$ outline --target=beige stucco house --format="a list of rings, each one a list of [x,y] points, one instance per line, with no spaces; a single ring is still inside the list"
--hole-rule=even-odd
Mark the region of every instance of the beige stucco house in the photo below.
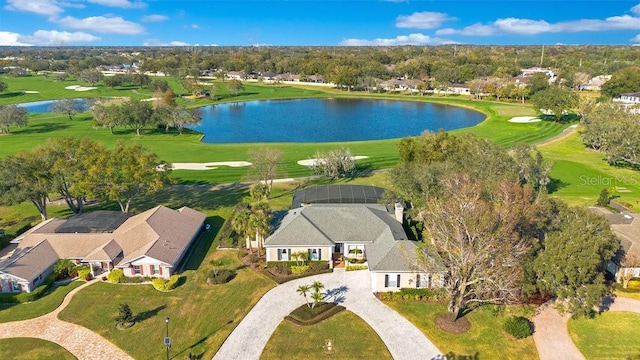
[[[265,241],[266,261],[291,261],[294,253],[302,251],[308,254],[310,260],[328,261],[331,268],[339,258],[364,257],[371,277],[372,292],[397,291],[401,288],[434,287],[439,284],[439,280],[435,281],[431,275],[419,271],[416,261],[416,242],[408,239],[402,225],[403,209],[398,203],[393,209],[374,203],[313,203],[289,210],[275,231]]]
[[[158,206],[137,215],[131,216],[117,212],[107,211],[96,211],[74,216],[69,219],[52,218],[35,226],[13,241],[18,246],[0,261],[0,292],[29,292],[41,284],[52,271],[54,263],[59,259],[70,259],[79,264],[87,264],[91,266],[92,274],[117,268],[121,268],[126,276],[146,276],[168,278],[174,273],[192,243],[197,237],[202,228],[206,215],[185,206],[175,211],[163,206]]]

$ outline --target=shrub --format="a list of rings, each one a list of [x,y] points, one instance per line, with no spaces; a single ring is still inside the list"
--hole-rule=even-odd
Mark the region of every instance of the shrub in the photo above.
[[[633,289],[640,289],[640,278],[633,278],[635,279],[630,280],[628,286],[628,288]]]
[[[112,283],[119,283],[121,282],[123,277],[124,277],[124,274],[122,269],[115,269],[111,271],[107,276],[108,281]]]
[[[368,269],[368,266],[366,265],[349,265],[346,267],[346,271],[351,271],[364,270]]]
[[[328,262],[324,261],[320,261],[314,262],[316,261],[312,262],[311,262],[308,264],[310,273],[311,272],[317,272],[326,270],[330,267],[329,266]]]
[[[213,271],[210,272],[207,281],[208,284],[222,284],[227,283],[233,279],[236,275],[236,271],[229,269],[222,269],[217,272],[217,274]]]
[[[91,269],[88,267],[90,266],[82,266],[77,269],[79,279],[84,279],[86,280],[88,276],[90,281],[90,277]]]
[[[67,278],[74,267],[74,265],[71,260],[67,259],[60,259],[54,264],[53,269],[53,274],[56,280]]]
[[[504,331],[505,331],[516,338],[521,339],[530,336],[533,332],[530,321],[526,318],[519,316],[510,316],[505,322],[503,326]]]
[[[135,321],[135,319],[131,310],[128,304],[126,303],[122,303],[120,304],[119,305],[119,311],[118,315],[115,320],[117,325],[120,326],[124,327],[128,327],[133,325]]]
[[[310,267],[307,265],[296,266],[298,265],[294,266],[291,266],[291,273],[295,275],[299,275],[308,272]]]
[[[172,275],[166,285],[167,290],[171,290],[176,288],[178,285],[180,278],[179,276],[174,274],[175,275]]]
[[[286,264],[276,264],[274,268],[276,272],[280,274],[287,275],[291,274],[291,270],[289,266]]]
[[[609,206],[609,202],[611,198],[611,196],[608,190],[606,188],[602,190],[599,197],[597,201],[597,205],[600,206],[604,207]]]

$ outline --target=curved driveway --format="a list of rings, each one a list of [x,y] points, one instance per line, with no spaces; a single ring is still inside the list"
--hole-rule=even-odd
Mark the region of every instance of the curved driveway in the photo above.
[[[581,360],[585,359],[570,337],[568,331],[568,325],[569,315],[561,316],[556,309],[554,309],[550,301],[541,307],[539,311],[533,319],[535,330],[533,337],[541,360],[557,360],[560,353],[563,360]],[[640,313],[640,301],[618,296],[609,306],[608,311],[626,311]]]
[[[441,352],[427,339],[425,335],[406,319],[382,303],[372,294],[370,275],[368,271],[358,271],[346,272],[342,269],[336,269],[333,273],[320,275],[294,280],[278,286],[266,293],[228,337],[213,359],[227,360],[236,359],[248,360],[259,359],[266,344],[277,327],[286,315],[306,301],[296,291],[299,285],[320,281],[325,285],[326,301],[336,301],[366,321],[380,337],[395,360],[422,360],[442,358]]]
[[[0,338],[15,338],[20,337],[44,339],[55,343],[61,346],[67,350],[80,360],[91,359],[109,359],[128,360],[133,358],[104,338],[88,329],[78,325],[63,321],[58,319],[57,316],[68,304],[75,293],[87,286],[98,280],[96,279],[75,289],[66,295],[61,305],[53,311],[42,316],[33,319],[3,323],[0,323]]]

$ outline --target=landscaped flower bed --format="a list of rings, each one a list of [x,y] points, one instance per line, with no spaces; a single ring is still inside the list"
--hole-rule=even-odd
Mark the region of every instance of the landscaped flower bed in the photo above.
[[[346,309],[343,306],[332,303],[321,302],[311,308],[306,304],[300,306],[293,311],[285,319],[297,325],[306,326],[316,324]]]

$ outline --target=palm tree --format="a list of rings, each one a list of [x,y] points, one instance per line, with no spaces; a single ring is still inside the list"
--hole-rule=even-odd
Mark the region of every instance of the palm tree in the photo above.
[[[312,304],[311,309],[312,309],[319,303],[324,299],[324,295],[322,293],[318,292],[315,292],[311,294],[311,298],[315,301]]]
[[[309,285],[301,285],[297,288],[297,292],[304,297],[308,307],[311,308],[311,305],[309,301],[308,302],[307,294],[310,292],[311,288]]]
[[[251,215],[251,211],[248,206],[243,204],[244,206],[239,209],[232,221],[232,226],[234,231],[240,236],[248,240],[249,238],[250,231],[249,223]],[[252,248],[251,243],[249,240],[249,247],[252,252]]]
[[[267,202],[260,202],[252,205],[252,211],[251,215],[249,219],[249,226],[253,233],[255,231],[256,241],[258,245],[258,249],[260,249],[262,243],[265,235],[269,234],[271,227],[270,223],[271,221],[271,210]]]
[[[324,299],[324,295],[320,292],[324,288],[324,284],[318,281],[314,281],[310,286],[313,290],[311,297],[314,301],[314,302],[311,308],[313,309],[316,305]]]

